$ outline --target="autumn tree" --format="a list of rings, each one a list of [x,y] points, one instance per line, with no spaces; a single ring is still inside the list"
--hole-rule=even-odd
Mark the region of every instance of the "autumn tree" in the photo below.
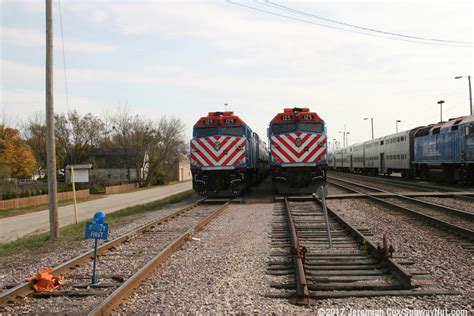
[[[37,163],[31,149],[25,141],[20,137],[20,132],[16,129],[6,127],[2,124],[0,127],[0,172],[2,177],[31,177],[34,173],[37,167]]]

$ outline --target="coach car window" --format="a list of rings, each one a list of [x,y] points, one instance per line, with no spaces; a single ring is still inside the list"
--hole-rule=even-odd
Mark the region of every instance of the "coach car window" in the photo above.
[[[216,127],[208,127],[204,128],[197,128],[195,131],[195,137],[199,138],[202,137],[210,136],[218,134],[218,128]]]
[[[278,134],[292,132],[296,130],[296,123],[289,123],[287,124],[276,124],[272,126],[272,133],[274,134]]]
[[[224,135],[238,136],[242,136],[245,134],[244,131],[244,127],[240,126],[229,126],[225,127],[221,127],[221,134]]]
[[[300,123],[299,126],[299,130],[302,131],[318,133],[322,133],[323,131],[323,124],[319,123]]]

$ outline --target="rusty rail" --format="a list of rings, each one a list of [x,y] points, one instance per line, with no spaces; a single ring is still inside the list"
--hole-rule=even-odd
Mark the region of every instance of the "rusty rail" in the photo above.
[[[389,268],[393,275],[400,283],[404,287],[408,289],[413,287],[411,281],[412,275],[403,269],[399,264],[389,257],[382,256],[380,258],[385,265]],[[328,207],[327,206],[328,213],[348,230],[354,238],[355,238],[361,243],[367,245],[369,251],[374,254],[377,254],[377,246],[367,239],[364,236],[361,232],[347,222],[340,216],[335,212]],[[322,202],[318,199],[314,199],[318,206],[322,207]]]
[[[299,241],[296,231],[296,229],[291,213],[291,211],[287,197],[285,197],[285,206],[289,229],[290,233],[291,245],[291,251],[294,264],[295,268],[296,290],[296,295],[289,300],[291,304],[304,305],[309,305],[309,291],[304,268],[304,254],[305,252]]]
[[[223,212],[227,208],[231,201],[227,201],[224,205],[219,207],[211,213],[204,219],[195,226],[191,228],[163,250],[132,276],[109,296],[98,306],[97,306],[87,315],[108,315],[126,299],[140,284],[144,280],[155,271],[155,269],[175,252],[188,240],[196,233],[203,229],[206,225]]]
[[[201,204],[206,199],[201,199],[201,200],[151,223],[144,225],[113,240],[107,242],[97,248],[97,254],[100,255],[122,243],[144,233],[155,226],[160,225],[191,210]],[[35,291],[32,289],[33,281],[23,283],[4,292],[0,293],[0,304],[5,304],[16,299],[30,295]],[[72,269],[85,263],[90,261],[93,255],[93,250],[90,250],[66,262],[65,262],[54,268],[53,274],[57,276],[62,274],[66,274]]]
[[[384,200],[375,196],[370,193],[366,193],[353,188],[348,187],[339,183],[329,181],[327,182],[340,187],[360,194],[361,194],[381,204],[398,210],[434,224],[448,229],[470,240],[474,240],[474,230],[456,225],[442,220],[424,213]],[[398,194],[394,197],[410,201],[443,211],[447,214],[452,214],[463,217],[468,220],[473,220],[474,215],[471,213],[448,207],[415,199]],[[347,182],[360,187],[376,189],[362,184],[353,183],[349,181],[337,179],[337,181]]]

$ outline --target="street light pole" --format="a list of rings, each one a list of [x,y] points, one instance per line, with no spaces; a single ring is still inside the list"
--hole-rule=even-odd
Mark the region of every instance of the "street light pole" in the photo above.
[[[346,125],[344,125],[344,130],[342,131],[340,131],[338,132],[343,134],[343,150],[346,146]]]
[[[398,133],[398,123],[402,122],[400,121],[402,120],[396,120],[396,133]]]
[[[441,122],[443,121],[442,116],[442,106],[444,102],[445,104],[445,101],[441,100],[437,102],[440,106],[440,122]]]
[[[374,131],[373,122],[373,118],[370,118],[371,122],[371,127],[372,139],[374,139]],[[370,119],[368,118],[364,118],[364,120]]]
[[[348,134],[350,134],[350,132],[346,132],[346,145],[348,146],[349,145],[348,140]]]
[[[467,76],[457,76],[453,79],[459,79],[467,77],[468,79],[469,96],[470,114],[471,115],[473,115],[474,110],[472,102],[472,98],[471,81],[471,76],[469,75]]]
[[[345,148],[345,131],[339,131],[339,133],[342,133],[343,139],[343,148]]]
[[[469,75],[468,75],[469,94],[470,106],[470,115],[473,115],[474,109],[473,110],[472,99],[471,80],[471,76]]]

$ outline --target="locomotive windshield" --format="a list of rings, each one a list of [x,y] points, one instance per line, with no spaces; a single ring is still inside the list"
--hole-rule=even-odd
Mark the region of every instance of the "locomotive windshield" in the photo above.
[[[225,127],[221,127],[220,132],[222,135],[239,136],[245,136],[244,127],[240,126],[227,126]]]
[[[323,125],[324,124],[311,122],[312,123],[299,123],[299,130],[302,131],[318,133],[322,133],[324,128],[323,129]]]
[[[297,126],[296,123],[286,123],[282,124],[274,124],[272,127],[272,133],[275,134],[279,134],[291,132],[295,131]]]
[[[292,132],[296,131],[296,130],[305,132],[322,133],[324,132],[324,127],[322,123],[308,122],[304,122],[306,123],[292,123],[274,124],[272,127],[272,133],[275,134],[279,134]]]
[[[216,127],[206,127],[202,128],[196,128],[195,131],[195,137],[197,138],[210,136],[217,135],[218,133],[218,128]]]

